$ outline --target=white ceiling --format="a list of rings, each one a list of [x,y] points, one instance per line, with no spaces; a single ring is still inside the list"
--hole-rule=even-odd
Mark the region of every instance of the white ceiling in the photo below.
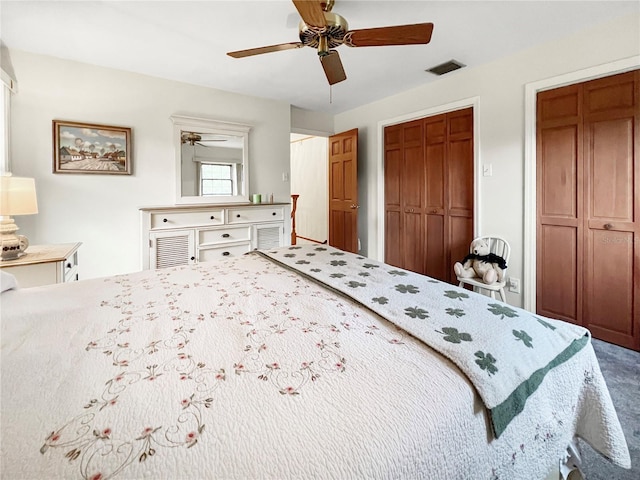
[[[2,41],[10,49],[16,49],[251,95],[281,100],[301,108],[335,114],[420,85],[438,78],[424,70],[451,59],[457,60],[471,68],[626,14],[640,13],[640,1],[595,1],[377,1],[337,0],[332,12],[345,16],[351,29],[429,22],[435,25],[431,43],[427,45],[352,48],[342,45],[339,51],[348,79],[329,88],[315,51],[310,48],[295,49],[239,59],[228,57],[225,52],[268,45],[298,41],[298,13],[290,0],[228,1],[50,1],[0,0],[0,30]]]

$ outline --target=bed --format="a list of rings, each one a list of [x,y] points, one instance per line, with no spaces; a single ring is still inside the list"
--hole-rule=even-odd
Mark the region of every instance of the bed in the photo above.
[[[327,478],[432,479],[544,479],[566,454],[567,447],[577,435],[616,464],[630,468],[628,448],[585,329],[537,316],[466,290],[327,246],[301,245],[253,253],[223,261],[148,271],[53,286],[8,290],[2,293],[1,350],[1,475],[3,479],[49,478],[120,479],[146,478],[189,479]]]

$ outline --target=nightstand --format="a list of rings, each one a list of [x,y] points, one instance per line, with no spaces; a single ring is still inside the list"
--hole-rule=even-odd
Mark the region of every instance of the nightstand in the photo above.
[[[82,243],[70,243],[68,244],[46,245],[34,245],[27,248],[25,255],[17,259],[0,263],[0,268],[16,277],[19,287],[23,288],[44,285],[78,281],[78,250]]]

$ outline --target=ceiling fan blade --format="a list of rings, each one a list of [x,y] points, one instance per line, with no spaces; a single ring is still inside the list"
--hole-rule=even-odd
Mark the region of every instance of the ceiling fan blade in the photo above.
[[[381,46],[394,45],[426,44],[430,42],[433,29],[433,23],[416,24],[386,27],[355,30],[347,32],[344,37],[344,43],[351,47]]]
[[[229,52],[226,54],[234,58],[240,58],[267,53],[299,48],[305,46],[300,42],[293,42],[287,43],[274,45],[255,48],[244,50]]]
[[[338,52],[334,50],[330,50],[327,55],[320,56],[321,63],[328,81],[330,85],[332,85],[340,82],[346,80],[346,75]]]
[[[292,0],[301,17],[305,24],[309,26],[321,28],[326,26],[326,21],[320,0]]]

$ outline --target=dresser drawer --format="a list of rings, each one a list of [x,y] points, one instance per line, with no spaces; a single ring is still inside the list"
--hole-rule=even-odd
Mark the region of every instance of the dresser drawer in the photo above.
[[[217,210],[172,212],[166,213],[155,213],[151,214],[151,229],[174,228],[178,228],[186,226],[205,226],[222,225],[224,222],[224,209],[215,209]]]
[[[240,227],[208,229],[200,229],[198,232],[199,245],[203,247],[210,245],[215,245],[223,243],[236,242],[246,242],[250,241],[251,226],[238,226]]]
[[[204,262],[224,259],[227,258],[240,256],[252,249],[249,241],[245,243],[207,248],[201,248],[199,251],[199,262]]]
[[[63,270],[64,282],[70,282],[78,280],[78,253],[77,251],[63,261]]]
[[[281,207],[275,206],[271,208],[254,207],[244,208],[232,208],[227,211],[228,215],[227,219],[229,224],[244,223],[266,222],[269,221],[280,221],[284,219],[284,209]]]

